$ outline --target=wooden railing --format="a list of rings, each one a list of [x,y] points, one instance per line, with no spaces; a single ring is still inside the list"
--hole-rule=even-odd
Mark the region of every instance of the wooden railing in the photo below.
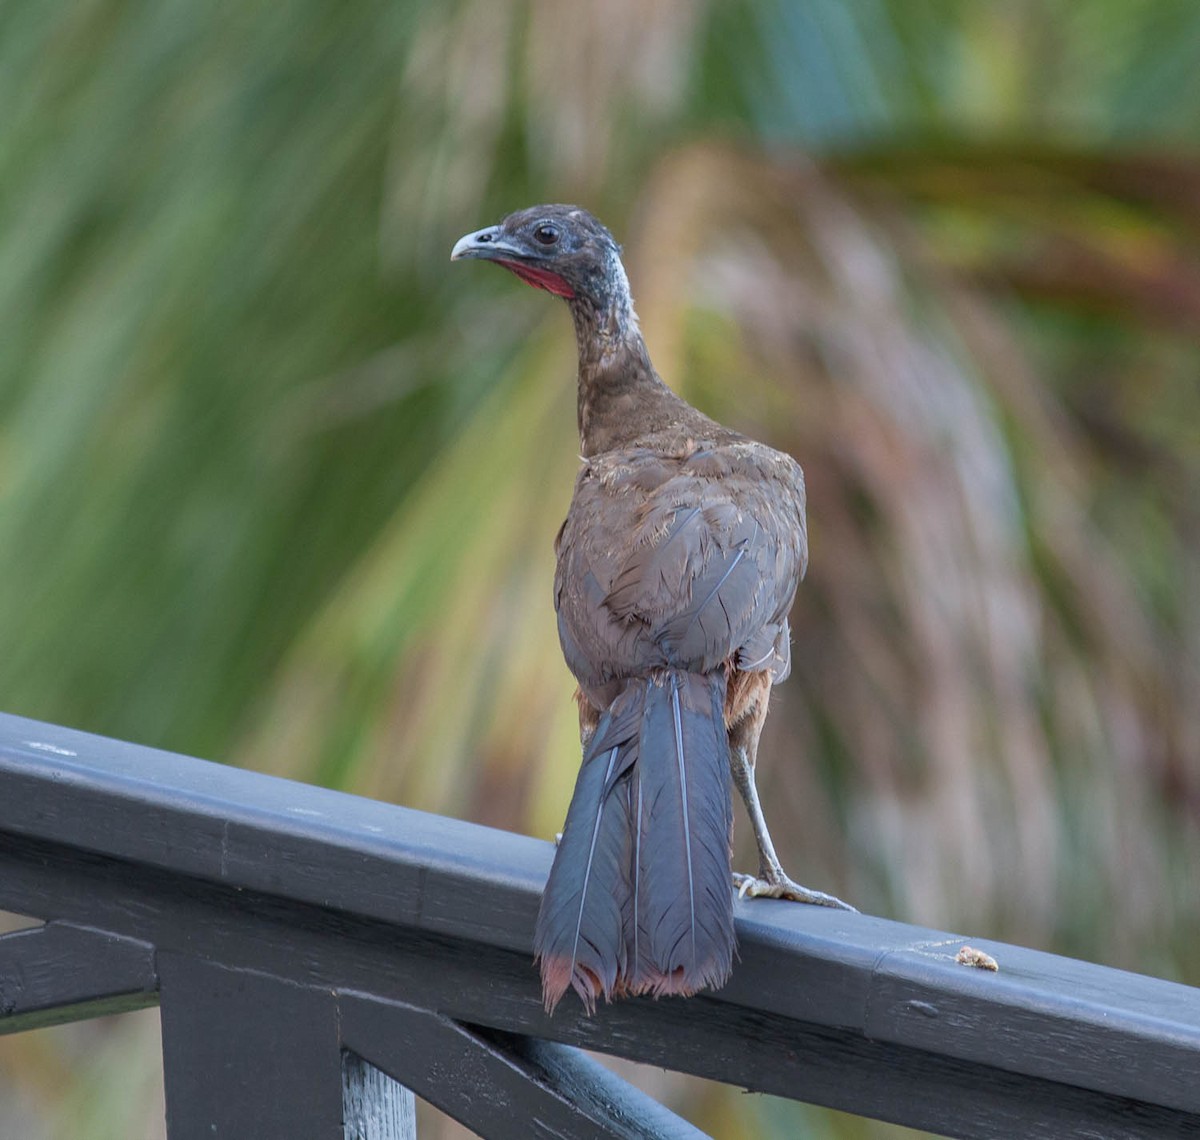
[[[552,853],[548,843],[301,784],[9,716],[0,716],[0,908],[44,920],[45,925],[0,937],[0,1033],[160,1004],[169,1138],[386,1140],[413,1135],[411,1090],[486,1138],[697,1137],[700,1133],[578,1051],[583,1047],[758,1090],[959,1137],[1154,1138],[1200,1135],[1200,990],[974,937],[970,944],[996,957],[998,973],[958,963],[963,937],[865,916],[764,901],[736,905],[741,958],[723,991],[684,1000],[625,1000],[586,1016],[571,998],[546,1016],[530,951],[532,924]]]

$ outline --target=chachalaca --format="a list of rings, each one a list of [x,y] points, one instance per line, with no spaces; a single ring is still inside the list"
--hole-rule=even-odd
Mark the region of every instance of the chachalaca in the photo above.
[[[653,370],[638,324],[618,244],[598,219],[574,205],[545,205],[523,210],[457,241],[451,257],[494,260],[531,285],[567,299],[578,343],[578,419],[583,458],[569,511],[556,540],[555,598],[561,647],[577,682],[583,761],[537,919],[535,942],[546,1006],[552,1010],[571,985],[590,1012],[599,996],[686,994],[723,984],[730,974],[735,944],[731,895],[766,896],[850,909],[837,898],[796,885],[786,876],[774,851],[755,788],[756,749],[772,686],[787,677],[790,661],[789,610],[807,562],[804,479],[794,459],[714,422],[673,393]],[[754,827],[760,862],[757,877],[731,874],[731,773]]]

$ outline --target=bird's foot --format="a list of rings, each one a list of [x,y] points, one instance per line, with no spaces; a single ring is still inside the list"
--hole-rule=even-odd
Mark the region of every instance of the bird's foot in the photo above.
[[[753,898],[760,897],[781,899],[845,910],[857,913],[857,909],[832,895],[801,886],[781,872],[777,874],[765,873],[759,877],[734,872],[733,883],[740,898]]]

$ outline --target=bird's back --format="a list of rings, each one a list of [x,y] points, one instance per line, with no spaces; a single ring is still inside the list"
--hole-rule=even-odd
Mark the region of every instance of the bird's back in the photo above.
[[[707,438],[671,431],[585,460],[577,478],[572,505],[558,539],[555,598],[564,653],[582,688],[602,707],[614,694],[613,682],[666,666],[708,673],[726,664],[774,668],[770,650],[779,639],[807,558],[803,474],[792,458],[713,424]]]

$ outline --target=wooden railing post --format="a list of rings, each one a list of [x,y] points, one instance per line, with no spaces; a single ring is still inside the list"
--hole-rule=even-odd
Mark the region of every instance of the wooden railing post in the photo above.
[[[343,1094],[344,1140],[415,1140],[417,1134],[415,1100],[412,1092],[352,1052],[343,1050]]]
[[[304,987],[252,971],[232,969],[178,953],[164,952],[158,956],[161,1003],[162,1044],[168,1140],[343,1140],[342,1073],[335,1000],[328,990]]]

